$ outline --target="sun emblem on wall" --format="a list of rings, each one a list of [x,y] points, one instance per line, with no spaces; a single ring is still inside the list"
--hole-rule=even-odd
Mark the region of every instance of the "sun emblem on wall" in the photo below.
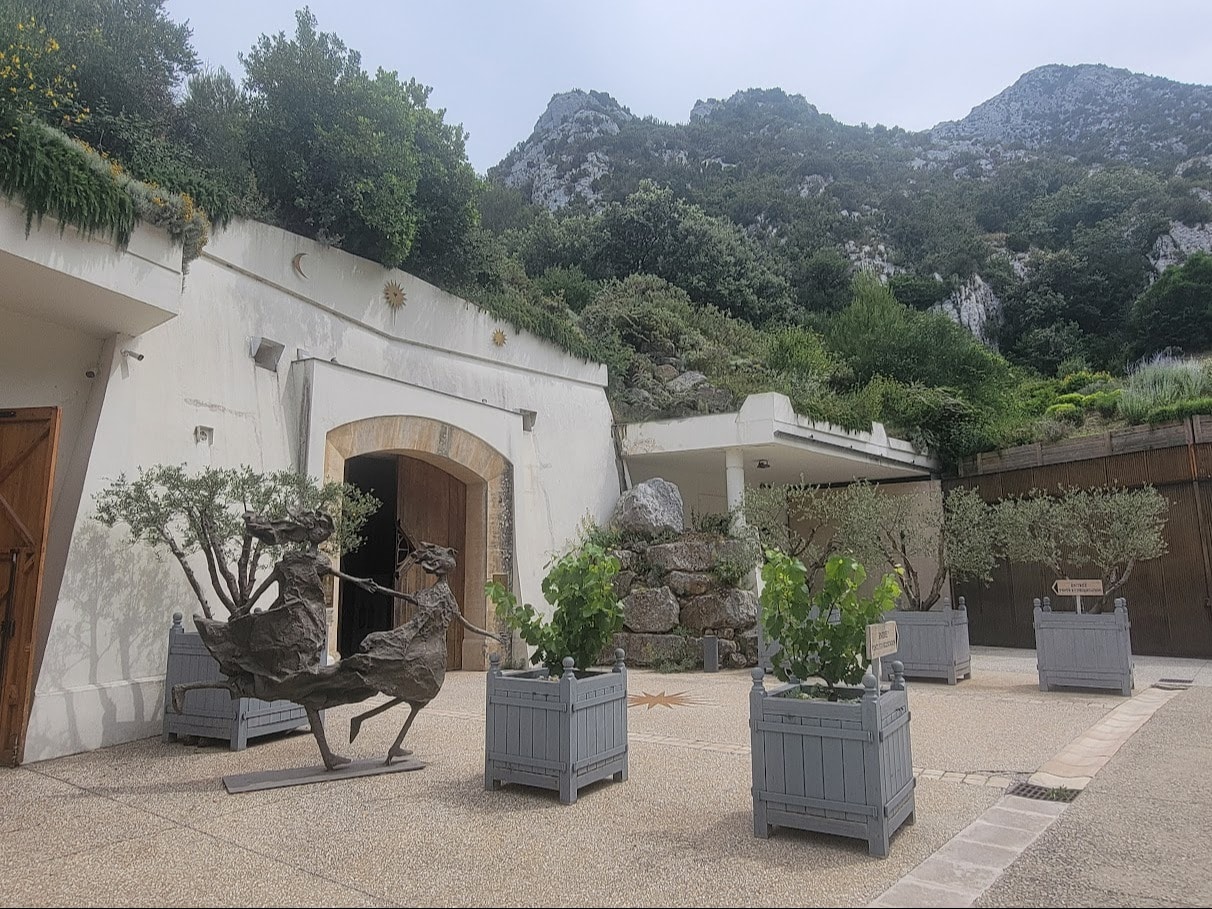
[[[498,328],[492,333],[492,342],[495,346],[500,347],[505,346],[507,339],[507,335],[503,330]]]
[[[386,283],[383,291],[384,299],[388,307],[393,311],[397,311],[405,305],[406,299],[406,295],[404,290],[400,284],[393,280]]]

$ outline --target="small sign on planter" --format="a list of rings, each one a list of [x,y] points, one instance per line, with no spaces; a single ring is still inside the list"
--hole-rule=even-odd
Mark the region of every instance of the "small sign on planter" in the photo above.
[[[871,624],[866,627],[866,638],[868,658],[873,661],[897,652],[899,645],[897,626],[895,620],[882,623]]]

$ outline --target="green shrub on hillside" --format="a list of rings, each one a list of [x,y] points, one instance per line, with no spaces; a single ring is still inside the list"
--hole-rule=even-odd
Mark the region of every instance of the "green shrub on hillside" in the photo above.
[[[1212,385],[1200,362],[1158,355],[1140,365],[1127,376],[1119,403],[1118,414],[1132,423],[1146,422],[1153,411],[1212,393]]]
[[[1060,421],[1071,423],[1075,425],[1080,425],[1084,420],[1084,415],[1083,411],[1079,405],[1072,403],[1058,403],[1047,408],[1044,416]]]
[[[1197,415],[1212,415],[1212,397],[1200,397],[1185,400],[1180,402],[1155,408],[1149,411],[1146,418],[1147,422],[1154,424],[1178,420]]]

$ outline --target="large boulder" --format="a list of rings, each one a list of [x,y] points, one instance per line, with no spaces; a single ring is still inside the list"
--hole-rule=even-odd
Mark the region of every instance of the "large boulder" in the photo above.
[[[623,600],[625,628],[633,632],[648,633],[662,633],[670,631],[677,625],[680,611],[679,602],[667,586],[657,588],[643,588],[634,590]]]
[[[649,547],[646,555],[650,564],[665,571],[676,571],[694,573],[708,572],[716,564],[716,545],[710,541],[692,540],[681,540]]]
[[[676,485],[660,478],[655,478],[636,485],[619,499],[611,519],[611,526],[626,536],[637,536],[648,539],[664,534],[682,532],[684,525],[684,506],[680,491]]]
[[[614,549],[608,553],[619,561],[621,570],[634,570],[639,559],[636,553],[630,550],[624,549]]]
[[[756,555],[751,544],[739,539],[685,539],[650,546],[645,554],[649,564],[670,572],[705,573],[725,562],[748,565],[756,562]]]
[[[719,581],[714,574],[707,572],[688,572],[675,570],[670,572],[665,579],[666,586],[679,596],[695,596],[704,594],[717,587],[721,586]]]
[[[636,580],[636,572],[629,570],[622,570],[616,574],[612,580],[613,588],[615,595],[621,599],[627,596]]]
[[[692,598],[683,605],[680,615],[680,624],[698,635],[706,629],[720,629],[724,628],[745,629],[755,626],[758,614],[758,601],[755,592],[746,590],[725,589]]]

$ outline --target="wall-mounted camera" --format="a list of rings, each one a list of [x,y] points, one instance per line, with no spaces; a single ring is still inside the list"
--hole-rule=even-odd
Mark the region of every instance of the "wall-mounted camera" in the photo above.
[[[145,355],[141,353],[128,349],[123,349],[121,352],[123,356],[129,357],[138,361],[142,361]]]
[[[95,368],[90,368],[85,371],[85,376],[89,379],[95,379],[98,373]]]

